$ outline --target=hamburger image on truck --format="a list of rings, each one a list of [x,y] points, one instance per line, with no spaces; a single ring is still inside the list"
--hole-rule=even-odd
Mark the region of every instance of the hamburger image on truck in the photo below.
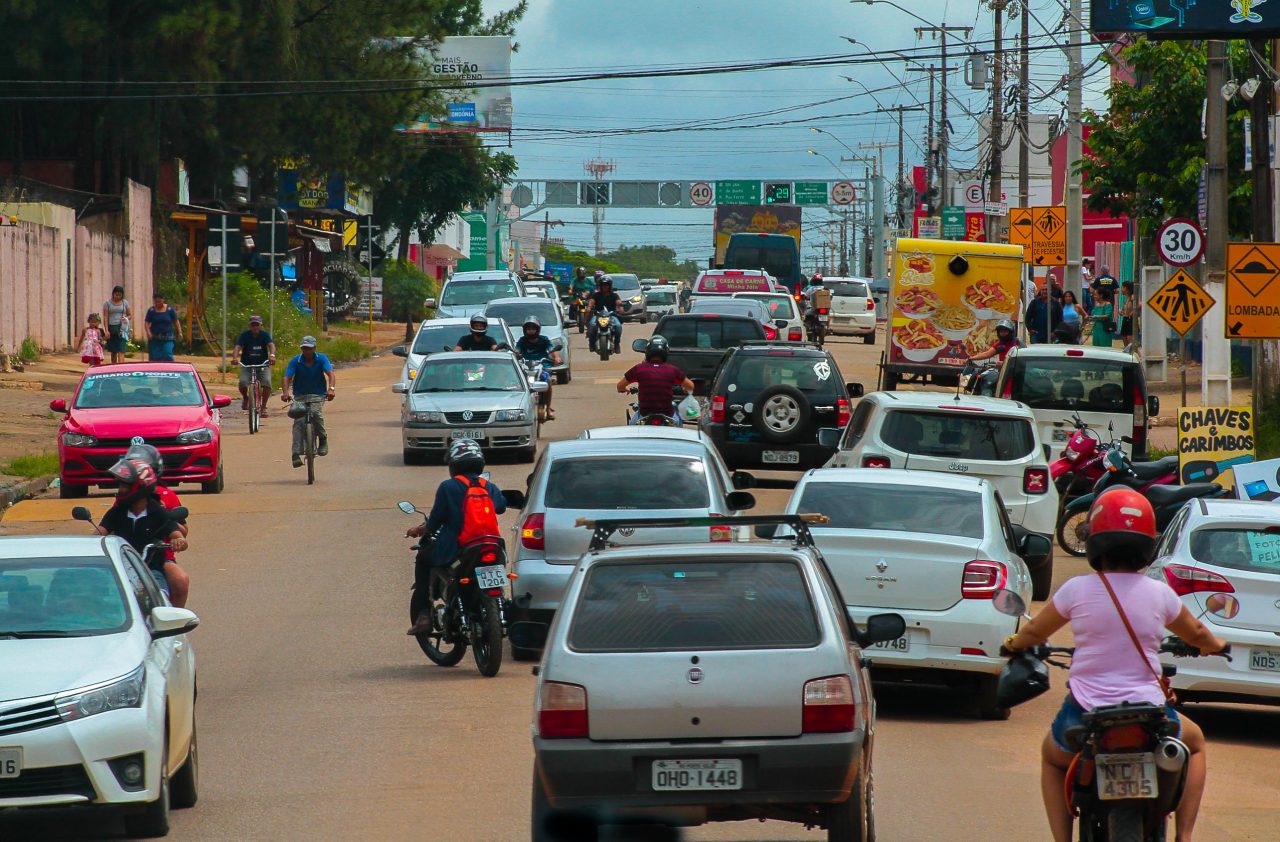
[[[900,383],[927,384],[954,387],[970,355],[987,349],[996,341],[995,324],[1003,318],[1018,322],[1022,309],[1020,298],[1023,250],[1021,246],[980,242],[899,238],[892,257],[885,350],[881,358],[880,388],[892,392]]]

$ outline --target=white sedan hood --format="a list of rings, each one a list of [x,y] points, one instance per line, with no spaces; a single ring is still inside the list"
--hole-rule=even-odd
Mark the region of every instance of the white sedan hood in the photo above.
[[[0,639],[0,704],[12,701],[61,693],[121,677],[135,670],[145,657],[145,645],[139,645],[140,638],[135,629],[124,633],[84,637],[18,640]]]

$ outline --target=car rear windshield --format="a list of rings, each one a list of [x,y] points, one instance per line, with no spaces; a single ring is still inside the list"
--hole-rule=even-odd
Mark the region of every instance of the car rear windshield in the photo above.
[[[785,244],[777,247],[748,245],[740,246],[735,245],[726,255],[725,266],[759,269],[774,277],[785,278],[791,277],[794,271],[794,247]]]
[[[486,317],[503,319],[507,324],[514,326],[522,325],[529,316],[535,316],[543,327],[558,325],[558,315],[555,302],[547,301],[489,305],[484,310]]]
[[[6,636],[57,637],[87,636],[114,633],[128,629],[130,618],[125,594],[113,567],[106,558],[89,556],[24,559],[6,559],[0,562],[0,640]]]
[[[1017,461],[1033,453],[1035,440],[1030,420],[975,413],[896,410],[888,413],[881,434],[884,444],[910,455],[992,461]]]
[[[1191,555],[1196,561],[1211,565],[1261,573],[1280,575],[1280,528],[1272,527],[1248,528],[1217,528],[1208,527],[1195,530],[1191,535],[1190,544]]]
[[[772,286],[768,278],[759,274],[736,273],[732,274],[708,273],[702,276],[695,282],[694,294],[717,294],[730,295],[737,292],[772,292]]]
[[[926,505],[921,505],[921,493],[918,487],[862,482],[814,482],[806,484],[798,506],[798,514],[819,513],[831,518],[822,528],[884,530],[982,539],[984,535],[983,496],[975,491],[931,488],[928,492]]]
[[[416,337],[412,351],[414,354],[425,355],[448,349],[452,350],[462,338],[469,334],[469,327],[465,325],[429,326],[420,330]],[[509,342],[500,322],[492,320],[485,334],[500,344]]]
[[[640,281],[636,275],[628,274],[615,274],[605,275],[611,280],[615,291],[624,290],[636,290],[640,288]]]
[[[452,281],[446,284],[441,299],[441,306],[481,306],[495,299],[519,296],[519,290],[513,281],[507,280],[489,280],[487,281]]]
[[[734,296],[758,301],[767,309],[770,319],[789,319],[793,317],[793,299],[787,294],[772,294],[754,293]]]
[[[645,293],[645,299],[647,303],[658,304],[672,304],[676,303],[676,293],[672,291],[654,291],[650,290]]]
[[[130,372],[107,372],[86,377],[76,399],[75,407],[88,409],[120,407],[171,406],[196,406],[204,402],[194,376],[190,372],[172,371],[134,371]]]
[[[587,652],[620,652],[795,648],[815,647],[820,639],[818,620],[800,569],[793,561],[690,560],[636,564],[598,564],[589,570],[574,610],[568,645],[575,650]]]
[[[666,319],[660,324],[658,332],[665,337],[673,348],[721,349],[736,346],[739,342],[764,339],[762,324],[753,319],[739,317],[723,318],[711,315],[690,318]]]
[[[557,459],[551,466],[547,481],[546,506],[550,508],[627,510],[706,509],[709,505],[709,494],[704,465],[700,460],[649,456],[603,456]]]
[[[777,385],[791,386],[805,393],[823,394],[840,392],[843,388],[839,373],[825,356],[792,356],[793,352],[782,350],[766,353],[740,353],[736,355],[736,363],[726,370],[723,380],[724,386],[716,389],[726,389],[731,385],[737,387],[729,390],[737,395],[754,395],[767,388]]]
[[[862,298],[870,297],[867,285],[863,282],[849,281],[828,281],[823,284],[831,291],[833,296],[861,297]]]
[[[764,307],[760,302],[730,298],[717,298],[715,299],[702,299],[695,301],[691,307],[689,312],[700,313],[713,313],[745,316],[759,320],[765,317]]]
[[[1023,402],[1034,409],[1046,409],[1129,413],[1133,411],[1135,364],[1121,361],[1107,361],[1082,357],[1068,357],[1057,359],[1034,359],[1017,357],[1008,377],[1012,384],[1011,399]]]

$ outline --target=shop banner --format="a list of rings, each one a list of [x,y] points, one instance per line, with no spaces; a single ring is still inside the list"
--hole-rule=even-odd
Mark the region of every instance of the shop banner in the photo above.
[[[1180,410],[1178,424],[1178,444],[1181,484],[1215,482],[1227,489],[1235,488],[1233,466],[1254,462],[1255,443],[1252,410],[1249,406],[1225,407],[1185,407]]]
[[[1238,499],[1269,502],[1280,499],[1280,458],[1236,465],[1233,470]]]

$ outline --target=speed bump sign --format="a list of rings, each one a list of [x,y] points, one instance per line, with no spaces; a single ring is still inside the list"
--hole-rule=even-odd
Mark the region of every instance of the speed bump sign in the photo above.
[[[1280,339],[1280,243],[1228,243],[1227,253],[1225,333],[1228,339]]]

